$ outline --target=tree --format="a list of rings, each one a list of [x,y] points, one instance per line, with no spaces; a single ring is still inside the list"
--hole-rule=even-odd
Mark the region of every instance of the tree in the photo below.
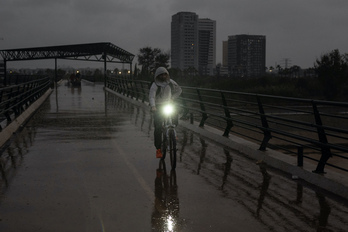
[[[165,67],[167,69],[169,68],[169,64],[170,54],[168,53],[164,53],[162,52],[158,54],[155,58],[155,69],[157,69],[159,67]]]
[[[137,64],[135,64],[133,75],[135,77],[139,76],[138,75],[138,71]]]
[[[142,73],[143,75],[147,75],[155,71],[155,69],[161,66],[164,67],[168,68],[169,60],[170,56],[169,53],[165,53],[160,50],[162,49],[156,48],[152,49],[151,47],[144,47],[139,50],[138,59],[139,66],[140,65],[142,65]]]
[[[332,100],[341,92],[342,88],[347,81],[348,77],[348,72],[347,74],[348,68],[348,58],[347,54],[341,55],[338,49],[336,49],[331,52],[327,54],[322,55],[320,59],[317,59],[314,65],[316,71],[318,76],[319,81],[320,81],[323,88],[323,93],[327,100]]]
[[[278,71],[278,75],[280,75],[281,76],[283,71],[282,67],[279,65],[277,65],[276,68]]]

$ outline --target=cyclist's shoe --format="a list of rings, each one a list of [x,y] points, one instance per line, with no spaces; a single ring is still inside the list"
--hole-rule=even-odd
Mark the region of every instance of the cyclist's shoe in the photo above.
[[[157,149],[156,152],[156,158],[162,158],[163,156],[162,151],[161,153],[161,149]]]

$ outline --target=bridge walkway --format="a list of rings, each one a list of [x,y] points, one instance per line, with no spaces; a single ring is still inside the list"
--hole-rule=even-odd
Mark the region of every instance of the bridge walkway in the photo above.
[[[152,117],[147,110],[109,92],[103,92],[103,85],[84,82],[81,88],[72,88],[62,83],[51,95],[39,110],[14,138],[9,147],[2,151],[1,160],[4,168],[2,173],[0,203],[0,231],[242,231],[345,231],[348,225],[348,205],[346,201],[298,179],[294,180],[287,174],[274,169],[261,160],[257,162],[209,137],[187,128],[186,122],[182,122],[178,128],[179,157],[176,172],[170,171],[167,164],[165,169],[156,158],[153,143]]]

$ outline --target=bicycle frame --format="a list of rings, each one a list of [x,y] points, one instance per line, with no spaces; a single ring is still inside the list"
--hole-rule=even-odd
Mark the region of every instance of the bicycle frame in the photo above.
[[[170,156],[170,161],[172,169],[176,169],[176,150],[177,152],[176,145],[176,138],[177,134],[175,129],[176,125],[174,124],[173,123],[172,117],[173,113],[167,115],[164,119],[162,131],[162,142],[163,160],[165,159],[167,151],[169,152]]]

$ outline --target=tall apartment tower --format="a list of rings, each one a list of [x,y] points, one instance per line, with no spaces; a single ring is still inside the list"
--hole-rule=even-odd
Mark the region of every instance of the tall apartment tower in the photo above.
[[[216,21],[209,19],[199,19],[198,22],[198,70],[201,75],[212,75],[214,74],[214,70],[216,66]]]
[[[222,44],[222,52],[223,56],[222,61],[222,66],[224,67],[228,67],[228,41],[223,41]]]
[[[229,74],[233,77],[259,77],[265,73],[266,59],[266,37],[261,35],[245,35],[244,34],[240,35],[228,36],[228,62]]]
[[[179,68],[180,70],[184,70],[193,67],[198,70],[198,16],[196,13],[188,12],[180,12],[172,16],[171,29],[171,68]]]

